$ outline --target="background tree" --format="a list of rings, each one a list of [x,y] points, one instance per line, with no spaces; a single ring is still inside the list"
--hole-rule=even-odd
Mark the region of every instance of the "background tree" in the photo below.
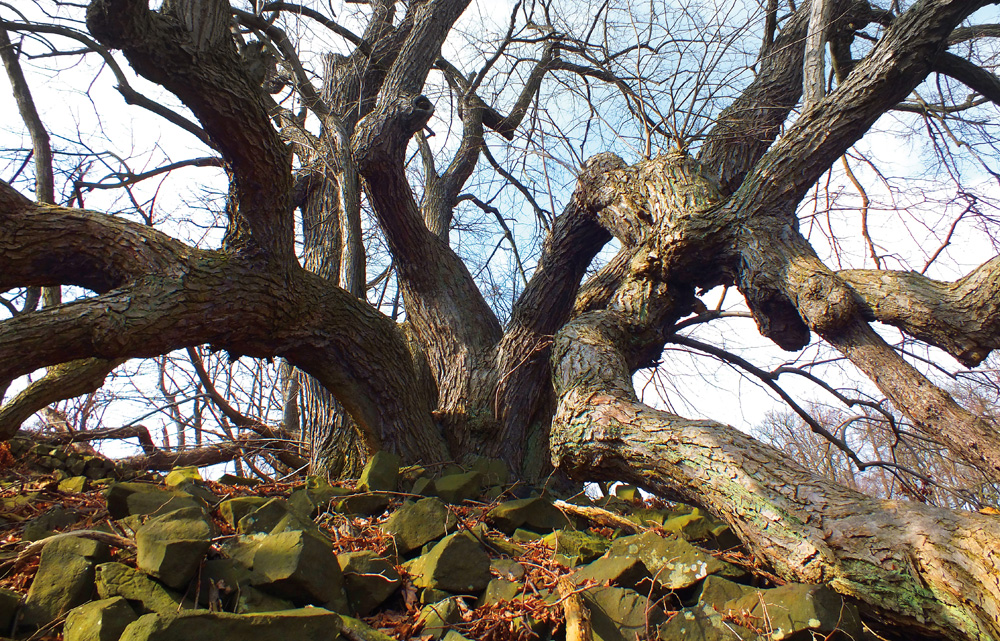
[[[1000,479],[1000,445],[993,422],[961,406],[870,326],[876,320],[975,367],[997,345],[997,257],[952,283],[889,266],[865,218],[871,211],[867,190],[855,176],[863,232],[873,259],[830,268],[819,256],[807,200],[831,169],[892,110],[900,109],[935,135],[968,131],[970,158],[988,172],[996,158],[988,116],[1000,100],[989,41],[999,31],[973,14],[989,2],[928,0],[882,8],[865,2],[724,7],[654,4],[640,8],[517,2],[498,37],[459,22],[471,0],[370,0],[336,16],[284,1],[241,9],[221,0],[170,0],[155,10],[142,0],[92,0],[83,16],[67,5],[36,21],[8,10],[0,27],[66,56],[55,38],[101,56],[128,102],[154,112],[210,149],[210,159],[186,161],[225,168],[224,233],[217,242],[189,243],[156,228],[152,214],[134,202],[138,220],[82,208],[82,190],[65,207],[0,182],[0,290],[13,292],[12,317],[0,323],[0,388],[43,367],[48,370],[0,409],[0,435],[11,436],[28,416],[57,400],[91,392],[127,358],[152,358],[205,344],[230,356],[285,359],[285,411],[277,426],[234,408],[198,368],[199,352],[188,355],[202,390],[228,421],[273,442],[294,435],[294,379],[306,393],[304,429],[319,443],[387,450],[424,463],[489,454],[530,479],[557,470],[577,480],[624,480],[701,505],[723,518],[758,557],[787,579],[828,584],[911,634],[988,639],[1000,635],[1000,560],[993,551],[1000,524],[994,517],[912,502],[877,500],[831,481],[727,425],[655,409],[636,397],[632,373],[655,364],[668,341],[714,353],[684,330],[723,315],[698,297],[718,287],[737,287],[761,334],[785,350],[801,350],[815,334],[868,378],[920,436],[942,440],[954,455],[992,481]],[[482,253],[466,251],[475,208],[504,229],[510,251],[522,241],[504,227],[512,201],[495,199],[496,184],[510,185],[539,219],[538,251],[521,278],[494,278]],[[971,214],[982,213],[989,194],[949,151],[939,165],[955,169],[938,190],[960,190]],[[403,315],[384,313],[366,300],[366,274],[385,271],[395,286]],[[80,287],[77,298],[35,310],[29,287]],[[559,210],[556,185],[571,174],[576,188]],[[155,100],[134,89],[148,81],[172,94]],[[823,54],[827,48],[834,73],[818,92]],[[498,139],[525,154],[493,155]],[[40,121],[26,114],[26,125],[38,141]],[[482,161],[497,175],[472,179]],[[567,131],[564,114],[588,115]],[[615,253],[602,264],[594,261],[606,245]],[[139,175],[121,176],[126,194]],[[163,395],[174,394],[163,367]],[[242,440],[229,453],[259,444]]]

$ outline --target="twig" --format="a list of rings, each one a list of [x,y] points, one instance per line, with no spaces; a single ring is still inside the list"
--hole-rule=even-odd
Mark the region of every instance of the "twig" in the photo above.
[[[563,600],[563,605],[566,621],[566,641],[593,641],[590,620],[590,612],[579,593],[575,591],[572,582],[564,575],[557,581],[558,591]]]
[[[20,570],[27,560],[40,553],[45,545],[56,540],[73,537],[89,538],[116,547],[131,550],[137,549],[134,541],[125,537],[105,532],[94,530],[78,530],[67,532],[59,533],[34,542],[20,552],[17,558],[0,566],[0,571],[12,566],[15,571]]]
[[[558,500],[553,503],[555,507],[574,516],[581,517],[604,526],[618,528],[631,534],[635,534],[644,531],[642,527],[628,519],[601,508],[593,507],[580,506],[568,503],[564,501]]]

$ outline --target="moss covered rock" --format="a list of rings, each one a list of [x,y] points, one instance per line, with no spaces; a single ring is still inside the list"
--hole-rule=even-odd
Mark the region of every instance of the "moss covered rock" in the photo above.
[[[343,627],[340,617],[335,613],[319,608],[304,608],[270,613],[242,614],[217,613],[204,611],[191,611],[172,614],[151,614],[143,616],[127,627],[121,637],[120,641],[232,641],[246,639],[257,641],[335,641],[341,638]]]
[[[479,542],[470,533],[462,532],[447,536],[438,543],[426,554],[412,561],[408,566],[408,570],[412,576],[414,585],[420,588],[433,588],[461,594],[478,593],[485,589],[490,580],[490,559]]]
[[[24,604],[22,621],[29,625],[44,625],[91,599],[94,591],[95,569],[97,565],[110,559],[108,545],[93,540],[77,537],[66,537],[52,540],[43,546],[38,568]]]
[[[118,641],[126,627],[137,619],[137,615],[124,598],[114,597],[84,604],[70,611],[65,622],[63,633],[64,641]]]
[[[387,533],[392,535],[397,551],[404,555],[418,549],[427,543],[443,536],[454,529],[457,524],[457,518],[451,513],[443,502],[436,498],[430,497],[402,506],[380,526]]]
[[[196,575],[200,564],[209,548],[214,531],[207,514],[201,508],[187,508],[171,512],[159,517],[150,518],[136,533],[137,565],[140,570],[158,579],[166,586],[177,589],[184,589]]]

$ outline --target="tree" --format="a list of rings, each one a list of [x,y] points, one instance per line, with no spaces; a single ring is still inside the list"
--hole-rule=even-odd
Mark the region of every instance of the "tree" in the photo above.
[[[37,203],[0,182],[0,289],[73,286],[93,292],[67,303],[26,311],[0,323],[0,386],[43,367],[48,373],[4,406],[0,433],[9,438],[28,415],[56,400],[92,391],[122,361],[205,344],[232,356],[281,357],[329,392],[349,414],[366,448],[396,451],[411,461],[439,461],[481,454],[499,457],[521,474],[538,477],[553,465],[576,480],[624,480],[702,505],[725,520],[758,557],[787,579],[828,584],[914,635],[986,639],[1000,636],[999,522],[992,516],[864,496],[808,471],[776,450],[726,425],[653,409],[637,400],[631,374],[654,363],[688,316],[713,317],[697,294],[718,286],[738,286],[761,333],[785,350],[799,350],[816,334],[865,374],[919,432],[942,438],[954,454],[995,481],[1000,477],[1000,443],[992,422],[969,411],[909,363],[869,325],[879,320],[974,367],[997,345],[997,257],[952,284],[900,269],[830,269],[801,231],[797,212],[810,190],[889,110],[921,108],[927,117],[962,113],[971,128],[984,102],[1000,103],[1000,79],[980,63],[996,25],[961,26],[986,1],[927,0],[883,10],[864,1],[832,1],[810,21],[810,5],[768,3],[761,15],[719,11],[713,24],[702,24],[695,6],[654,5],[623,23],[636,34],[633,44],[619,46],[612,36],[621,13],[604,5],[560,13],[547,3],[516,4],[508,31],[474,62],[444,59],[441,48],[471,0],[367,1],[361,35],[312,8],[277,0],[244,12],[221,0],[168,0],[156,11],[140,0],[92,0],[86,10],[86,35],[62,24],[4,20],[7,32],[74,38],[112,67],[125,100],[159,114],[215,151],[229,178],[225,236],[219,248],[195,247],[147,225],[95,211],[55,205],[44,194],[45,162],[39,154]],[[585,108],[614,128],[626,121],[599,103],[618,91],[645,150],[630,165],[613,153],[596,153],[579,167],[574,193],[548,228],[534,268],[503,324],[449,236],[462,202],[497,209],[465,189],[483,158],[540,210],[534,191],[489,154],[488,141],[544,132],[535,119],[541,84],[550,80],[592,100]],[[370,208],[406,313],[402,325],[359,297],[364,293],[363,207]],[[298,18],[347,44],[308,69],[281,23]],[[136,74],[171,92],[198,122],[137,92],[110,50],[119,50]],[[709,41],[718,46],[697,70],[680,66],[665,80],[659,57]],[[705,37],[649,39],[666,15],[689,17]],[[454,117],[457,143],[434,148],[427,127],[437,106]],[[742,76],[730,57],[750,43],[752,32],[760,48]],[[45,137],[26,92],[16,89],[32,136]],[[932,75],[940,103],[906,99]],[[613,237],[619,250],[596,274],[583,278]],[[815,54],[826,45],[835,64],[829,84]],[[419,183],[408,174],[410,148],[422,164]],[[296,255],[296,216],[303,224],[304,258]],[[955,80],[976,94],[960,103]],[[447,88],[434,95],[430,78],[443,78]],[[807,104],[797,112],[804,85],[810,88]]]

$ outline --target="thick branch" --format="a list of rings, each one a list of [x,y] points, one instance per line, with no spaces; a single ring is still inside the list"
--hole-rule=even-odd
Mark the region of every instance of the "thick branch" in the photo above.
[[[936,281],[916,272],[904,272],[869,270],[845,270],[836,273],[863,301],[862,310],[866,318],[894,326],[914,337],[943,349],[968,367],[975,367],[1000,345],[1000,256],[987,262],[961,279],[952,283]]]
[[[432,422],[429,403],[412,360],[408,344],[394,324],[355,296],[304,270],[261,270],[259,264],[223,254],[192,249],[145,227],[92,212],[32,204],[0,182],[0,271],[6,288],[27,282],[40,284],[81,283],[106,293],[59,307],[23,314],[0,324],[0,382],[40,369],[84,358],[115,359],[156,356],[179,348],[208,343],[236,355],[283,356],[320,380],[338,397],[372,441],[386,448],[439,458],[444,456],[443,443]],[[42,261],[32,259],[30,249],[48,240],[49,255]]]
[[[594,189],[604,183],[598,175],[623,167],[623,160],[611,154],[605,154],[591,159],[578,180],[578,187],[563,213],[557,218],[543,248],[536,271],[514,306],[510,321],[497,350],[497,368],[500,379],[493,404],[500,425],[495,455],[518,464],[524,455],[522,447],[531,426],[547,423],[552,403],[548,362],[551,337],[570,317],[581,279],[594,257],[612,236],[597,221]]]
[[[229,4],[223,0],[176,0],[166,3],[160,13],[151,12],[142,0],[93,0],[87,11],[87,24],[92,34],[105,46],[121,49],[135,70],[144,77],[172,91],[198,118],[226,161],[233,176],[227,243],[235,250],[262,251],[282,261],[291,262],[294,258],[292,220],[289,202],[292,184],[289,153],[271,125],[262,90],[252,82],[241,62],[229,32]]]
[[[23,286],[75,285],[102,293],[151,273],[169,274],[175,266],[198,252],[156,230],[119,218],[90,211],[63,207],[35,205],[0,180],[0,291]]]
[[[122,360],[85,359],[50,367],[43,378],[32,383],[24,390],[0,408],[0,441],[7,440],[16,434],[25,420],[36,412],[53,403],[92,392],[102,386],[106,377]]]
[[[792,216],[798,203],[830,166],[861,138],[881,115],[905,98],[927,75],[945,48],[948,36],[961,21],[987,2],[939,2],[935,0],[920,0],[896,20],[872,51],[859,62],[844,81],[813,109],[802,114],[795,123],[763,156],[735,194],[732,206],[741,216],[768,215]]]
[[[993,73],[965,59],[944,51],[934,63],[933,70],[958,80],[995,104],[1000,105],[1000,77]]]
[[[986,641],[1000,635],[1000,561],[987,551],[1000,533],[996,518],[914,504],[874,500],[812,474],[786,459],[783,454],[727,426],[709,421],[692,421],[642,405],[635,396],[627,363],[616,347],[630,341],[623,319],[608,311],[581,316],[559,333],[554,349],[555,385],[561,401],[553,426],[552,457],[565,471],[593,480],[625,480],[668,495],[677,493],[708,508],[726,521],[755,554],[771,564],[777,574],[789,580],[825,584],[868,605],[909,632],[956,640],[975,639]]]

